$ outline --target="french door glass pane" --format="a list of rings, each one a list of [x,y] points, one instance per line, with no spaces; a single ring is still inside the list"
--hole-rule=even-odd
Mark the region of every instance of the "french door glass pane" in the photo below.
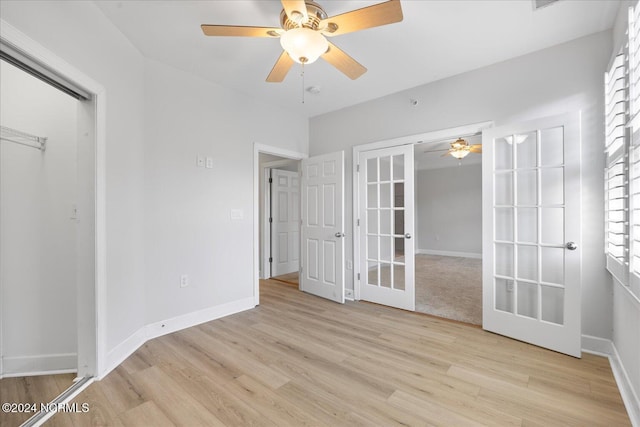
[[[395,247],[394,262],[404,262],[405,250],[404,246],[405,244],[405,239],[403,238],[395,238]]]
[[[495,185],[495,192],[494,196],[496,205],[508,206],[513,204],[513,193],[512,172],[507,172],[505,173],[496,173],[494,185]]]
[[[518,245],[517,248],[517,278],[535,281],[538,281],[538,259],[537,246],[530,246]]]
[[[515,312],[514,311],[514,305],[513,300],[514,296],[513,287],[513,281],[508,279],[496,278],[495,281],[495,309],[511,313]]]
[[[541,171],[541,186],[544,190],[542,193],[542,200],[541,202],[543,206],[556,205],[560,205],[564,204],[564,188],[563,184],[564,178],[564,173],[563,168],[543,168]]]
[[[564,322],[564,288],[546,286],[542,285],[541,288],[541,319],[544,321],[550,322],[562,325]]]
[[[386,181],[390,181],[391,173],[391,158],[388,156],[384,157],[380,157],[380,180],[381,182]]]
[[[371,183],[372,182],[377,182],[378,180],[377,165],[377,158],[367,159],[367,182]]]
[[[378,285],[379,282],[378,277],[378,263],[369,261],[370,262],[367,262],[368,269],[367,274],[367,281],[369,285],[379,286]]]
[[[538,315],[538,286],[539,285],[525,282],[517,282],[518,289],[517,290],[517,313],[520,315],[532,318],[537,319]]]
[[[565,242],[564,233],[564,208],[560,207],[561,208],[541,208],[541,243],[546,244],[561,245]]]
[[[514,260],[513,253],[513,245],[511,244],[495,243],[495,266],[496,274],[502,276],[513,277],[513,264]]]
[[[367,212],[367,233],[370,234],[378,234],[378,210],[374,209],[368,209]]]
[[[398,180],[404,180],[404,164],[405,158],[404,160],[404,155],[395,155],[397,156],[393,156],[393,179],[397,181]]]
[[[542,247],[541,250],[541,267],[542,275],[541,279],[543,282],[556,284],[560,285],[564,285],[564,248]]]
[[[531,132],[527,134],[514,135],[513,139],[515,140],[517,156],[517,168],[535,168],[537,165],[537,132]]]
[[[494,219],[495,223],[494,227],[495,231],[495,239],[499,241],[514,241],[513,230],[513,208],[495,208],[495,215]]]
[[[496,171],[497,170],[513,169],[512,160],[513,162],[512,152],[513,148],[511,143],[507,142],[507,138],[499,138],[495,140],[494,161]]]
[[[537,228],[538,230],[537,221],[537,208],[517,208],[518,234],[517,232],[518,242],[537,243]]]
[[[395,264],[393,266],[394,277],[393,288],[396,289],[401,290],[405,290],[405,265]]]
[[[391,273],[392,275],[391,264],[389,263],[380,263],[380,286],[382,287],[391,288],[392,286],[392,280]]]
[[[392,235],[391,210],[389,209],[382,209],[379,211],[380,221],[380,235]]]
[[[378,187],[376,183],[372,183],[374,184],[368,184],[367,187],[367,208],[377,208],[378,206]]]
[[[526,170],[520,171],[517,172],[517,205],[522,206],[535,206],[537,203],[537,174],[536,170]]]
[[[383,208],[390,208],[391,206],[392,195],[391,192],[392,187],[390,183],[381,183],[380,186],[380,207]]]

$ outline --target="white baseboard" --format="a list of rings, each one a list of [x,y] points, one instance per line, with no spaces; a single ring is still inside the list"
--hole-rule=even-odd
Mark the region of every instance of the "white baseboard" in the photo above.
[[[72,373],[77,371],[77,353],[66,353],[64,354],[53,354],[30,356],[8,357],[3,357],[3,369],[2,376],[3,378],[23,376],[47,375],[65,373]]]
[[[460,257],[467,258],[482,259],[482,254],[480,253],[463,252],[451,251],[446,251],[426,249],[416,249],[416,254],[436,255],[443,256]]]
[[[139,329],[126,339],[108,352],[104,366],[104,370],[98,377],[99,380],[103,379],[104,377],[119,365],[147,341],[146,328],[144,327]]]
[[[146,326],[147,334],[147,339],[151,339],[203,323],[227,316],[233,314],[247,310],[255,307],[254,298],[252,297],[212,307],[172,318],[162,321],[153,323]]]
[[[640,427],[640,400],[633,387],[624,365],[622,363],[616,348],[612,341],[596,337],[586,335],[582,335],[582,351],[608,357],[616,382],[632,425],[636,427]]]
[[[244,299],[223,304],[150,324],[143,327],[113,349],[108,353],[104,371],[100,374],[99,379],[103,379],[106,375],[118,366],[139,348],[148,340],[158,337],[220,318],[254,308],[255,306],[254,297]]]

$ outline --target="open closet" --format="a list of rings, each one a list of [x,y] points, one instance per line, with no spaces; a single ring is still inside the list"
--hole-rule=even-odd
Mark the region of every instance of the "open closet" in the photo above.
[[[72,384],[78,370],[77,269],[76,208],[77,192],[77,118],[79,101],[3,60],[0,64],[0,119],[2,127],[0,149],[0,375],[3,386],[3,401],[23,401],[6,390],[29,390],[35,402],[48,402]],[[4,387],[12,382],[15,387]]]

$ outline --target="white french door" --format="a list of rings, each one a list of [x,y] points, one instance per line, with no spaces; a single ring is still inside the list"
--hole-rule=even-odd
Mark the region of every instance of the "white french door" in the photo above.
[[[412,144],[364,152],[359,154],[359,190],[360,278],[360,299],[408,310],[415,311],[414,250],[414,187],[414,153]]]
[[[579,112],[489,129],[483,132],[483,329],[577,357],[581,356],[581,305],[580,126]]]
[[[271,268],[271,276],[276,276],[294,272],[299,270],[300,214],[300,201],[299,194],[300,180],[297,172],[274,169],[271,172],[271,255],[272,259]]]
[[[344,199],[344,152],[342,151],[302,160],[301,194],[302,198],[302,250],[301,289],[306,292],[341,303],[344,303]]]

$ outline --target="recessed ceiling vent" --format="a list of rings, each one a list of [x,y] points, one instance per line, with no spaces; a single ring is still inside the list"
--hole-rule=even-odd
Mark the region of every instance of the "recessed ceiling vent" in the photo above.
[[[559,1],[560,0],[533,0],[533,5],[534,11],[551,5]]]

